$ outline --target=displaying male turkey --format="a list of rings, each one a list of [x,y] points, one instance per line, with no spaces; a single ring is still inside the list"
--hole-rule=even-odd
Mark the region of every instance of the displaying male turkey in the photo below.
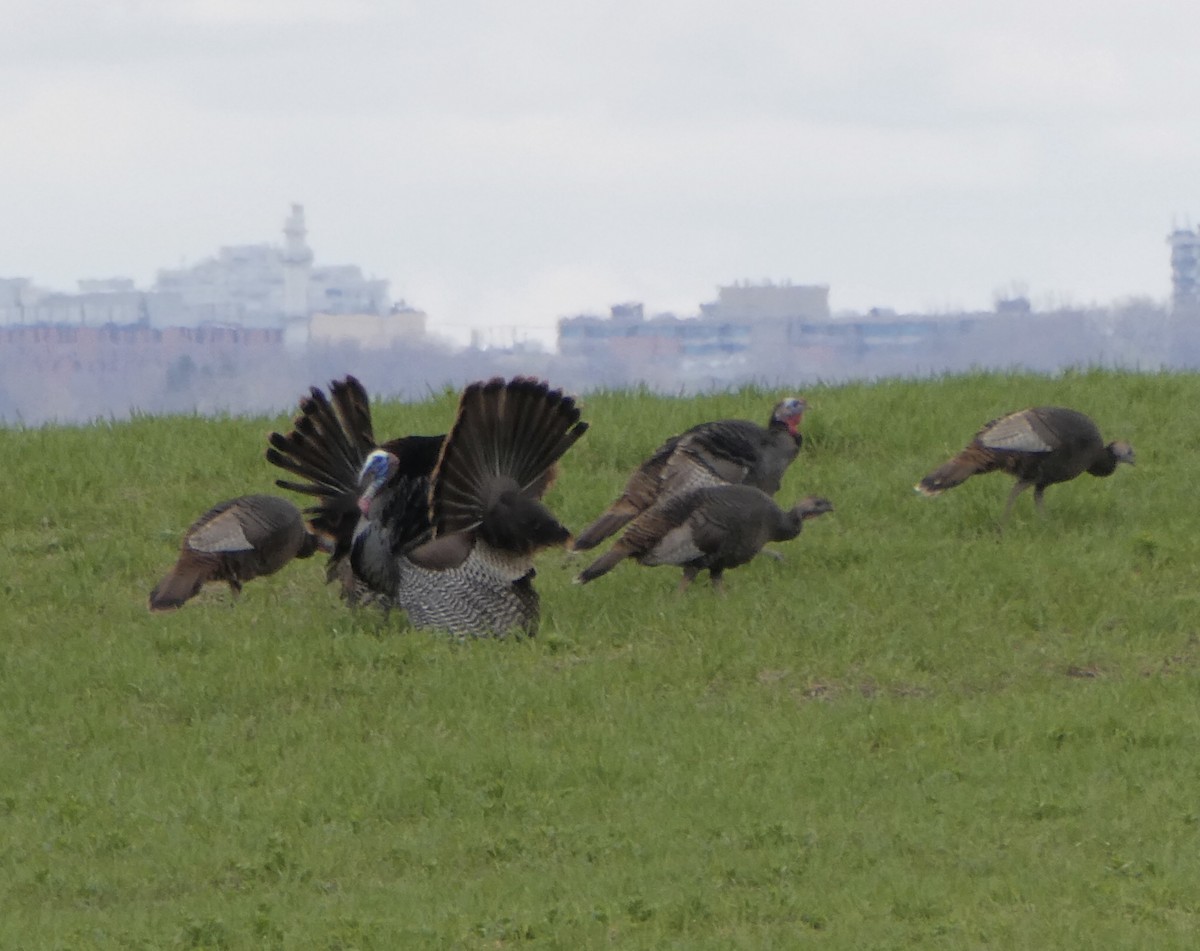
[[[768,494],[753,486],[724,484],[697,488],[668,498],[636,517],[611,549],[581,572],[576,581],[584,584],[608,572],[624,558],[632,558],[644,566],[675,565],[685,569],[678,589],[683,592],[700,571],[707,568],[714,588],[721,590],[724,571],[750,562],[768,541],[787,541],[799,535],[806,520],[834,510],[827,498],[808,495],[789,510],[782,510]]]
[[[1134,449],[1124,441],[1105,443],[1095,423],[1084,413],[1064,407],[1040,406],[1015,412],[988,422],[961,452],[922,479],[914,488],[924,495],[933,496],[960,484],[971,476],[994,471],[1004,471],[1017,479],[1004,508],[1001,524],[1006,520],[1018,495],[1033,486],[1035,503],[1039,513],[1043,512],[1043,494],[1047,486],[1071,480],[1085,472],[1102,478],[1112,474],[1119,462],[1135,463]]]
[[[331,383],[329,399],[318,388],[311,389],[289,434],[271,433],[268,461],[308,481],[277,480],[277,485],[316,497],[317,505],[307,510],[314,528],[334,538],[328,576],[340,578],[354,600],[368,600],[405,610],[413,626],[443,629],[458,635],[499,636],[515,628],[533,634],[539,617],[539,598],[532,584],[536,551],[567,542],[569,532],[540,501],[556,475],[558,460],[588,428],[573,399],[541,381],[522,377],[473,383],[462,392],[453,428],[445,436],[410,436],[375,445],[367,393],[355,378]]]
[[[571,547],[579,551],[591,549],[615,533],[631,520],[661,500],[706,485],[745,484],[773,495],[779,490],[784,472],[799,453],[804,438],[798,429],[808,405],[802,398],[789,397],[776,404],[765,428],[748,420],[728,419],[703,423],[667,440],[630,477],[621,495],[599,518],[577,535]]]
[[[246,581],[278,571],[293,559],[310,557],[321,545],[317,537],[308,531],[298,508],[288,500],[270,495],[247,495],[219,503],[198,518],[185,533],[177,562],[149,594],[150,611],[167,611],[176,609],[198,594],[206,582],[226,581],[236,599]]]

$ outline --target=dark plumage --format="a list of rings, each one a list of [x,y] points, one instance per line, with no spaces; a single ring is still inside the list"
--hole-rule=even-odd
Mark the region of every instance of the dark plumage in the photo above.
[[[219,503],[197,519],[185,533],[178,561],[149,594],[149,608],[153,611],[175,610],[198,593],[206,582],[226,581],[236,598],[245,582],[278,571],[294,558],[310,557],[321,545],[317,537],[308,531],[298,508],[286,499],[267,495],[247,495]]]
[[[332,551],[327,568],[327,580],[340,579],[347,595],[370,595],[364,587],[355,584],[350,567],[351,548],[362,513],[359,507],[364,464],[376,449],[393,458],[388,518],[406,526],[407,537],[397,540],[401,547],[428,537],[432,529],[428,517],[428,496],[430,481],[445,435],[413,435],[377,444],[373,431],[369,394],[355,377],[331,382],[328,396],[316,386],[300,401],[298,414],[289,433],[270,433],[266,458],[272,464],[300,477],[303,481],[276,479],[277,486],[312,497],[316,503],[305,510],[313,529],[329,537]]]
[[[833,510],[830,500],[815,496],[806,497],[789,510],[782,510],[766,492],[750,486],[728,484],[697,488],[669,498],[636,517],[610,550],[579,574],[577,581],[584,584],[608,572],[624,558],[633,558],[644,566],[675,565],[685,569],[679,588],[684,591],[700,570],[708,569],[714,587],[720,589],[724,571],[749,562],[768,541],[784,541],[797,537],[805,520]]]
[[[1004,508],[1001,523],[1006,520],[1018,495],[1033,486],[1036,507],[1043,512],[1043,493],[1047,486],[1073,479],[1085,472],[1100,477],[1110,476],[1120,462],[1134,464],[1134,449],[1124,441],[1105,443],[1095,423],[1083,413],[1069,408],[1042,406],[1018,411],[991,421],[982,428],[962,451],[918,482],[914,489],[923,494],[933,496],[960,484],[972,475],[1003,470],[1017,479]]]
[[[278,481],[278,485],[317,497],[317,504],[309,510],[314,527],[329,532],[335,542],[328,573],[340,579],[353,600],[369,600],[404,609],[415,626],[441,628],[460,635],[501,635],[516,627],[532,634],[539,616],[539,599],[533,587],[533,554],[543,548],[565,543],[570,534],[540,500],[555,477],[558,460],[588,428],[572,398],[540,381],[521,377],[472,383],[462,393],[453,428],[444,436],[412,436],[375,445],[366,390],[352,376],[331,385],[329,399],[315,387],[303,402],[292,432],[269,436],[268,460],[308,481]]]
[[[647,509],[666,498],[706,485],[745,484],[773,496],[779,489],[784,472],[798,454],[804,438],[798,429],[808,405],[802,398],[790,397],[777,403],[765,428],[748,420],[730,419],[703,423],[667,440],[630,477],[620,497],[597,519],[576,536],[572,547],[579,551],[593,548]]]

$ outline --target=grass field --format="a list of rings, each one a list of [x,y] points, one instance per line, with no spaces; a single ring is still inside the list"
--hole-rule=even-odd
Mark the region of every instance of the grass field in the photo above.
[[[730,572],[723,600],[703,581],[676,597],[677,570],[625,565],[585,588],[569,584],[584,561],[553,551],[538,562],[544,621],[537,639],[460,643],[342,607],[315,558],[248,585],[239,603],[215,587],[174,615],[150,616],[144,603],[191,520],[218,499],[273,488],[263,435],[288,420],[145,419],[79,428],[0,431],[4,494],[0,517],[0,949],[795,948],[1194,948],[1200,929],[1200,556],[1195,489],[1200,472],[1200,376],[1087,372],[1053,378],[1003,374],[808,389],[807,441],[778,498],[824,493],[837,507],[769,558]],[[996,414],[1040,402],[1076,406],[1137,448],[1138,466],[1048,489],[1044,520],[1023,495],[1002,536],[994,528],[1011,480],[982,476],[932,501],[910,487]],[[710,417],[765,418],[778,393],[748,390],[685,400],[630,393],[593,394],[584,403],[592,428],[568,456],[549,501],[568,525],[580,528],[616,494],[629,470],[666,436]],[[455,404],[452,394],[423,405],[378,405],[376,433],[444,432]]]

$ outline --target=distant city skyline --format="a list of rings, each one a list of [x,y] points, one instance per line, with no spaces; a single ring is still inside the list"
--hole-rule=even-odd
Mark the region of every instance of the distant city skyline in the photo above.
[[[431,325],[463,336],[473,327],[516,327],[550,335],[558,317],[640,299],[650,311],[688,312],[722,285],[745,279],[829,285],[832,310],[930,312],[987,308],[997,289],[1019,281],[1039,306],[1170,294],[1164,235],[1200,216],[1199,7],[1181,0],[1062,2],[921,0],[902,6],[871,0],[819,5],[768,0],[728,3],[487,4],[417,5],[375,0],[111,0],[9,0],[0,37],[0,122],[8,132],[0,162],[0,273],[68,290],[76,279],[126,275],[147,286],[157,268],[197,262],[223,244],[254,243],[274,234],[280,207],[303,201],[318,256],[351,262],[430,314]]]
[[[426,314],[405,301],[391,302],[388,279],[365,278],[357,264],[331,265],[317,259],[308,243],[304,205],[293,202],[281,230],[284,240],[224,244],[196,263],[178,267],[157,267],[153,281],[143,287],[128,275],[76,278],[74,291],[51,289],[32,279],[0,275],[0,286],[27,283],[32,291],[54,294],[50,307],[29,307],[30,322],[57,321],[61,318],[63,298],[112,295],[126,298],[120,306],[87,306],[95,315],[68,322],[95,322],[97,314],[110,313],[118,323],[131,322],[130,311],[135,308],[155,326],[195,326],[209,321],[247,327],[282,326],[281,318],[317,314],[386,314],[395,307],[418,316],[421,335],[429,328],[435,337],[461,346],[510,346],[530,342],[551,350],[560,341],[562,320],[601,318],[629,306],[646,313],[644,301],[632,301],[559,315],[554,326],[533,334],[518,326],[472,326],[459,335],[435,324],[427,329]],[[1199,230],[1177,227],[1169,236],[1174,304],[1194,307]],[[828,285],[796,285],[790,280],[744,280],[714,288],[717,299],[738,288],[802,287],[821,294],[818,310],[830,318]],[[1032,304],[1023,281],[994,289],[990,305],[975,310],[1008,309],[1015,304],[1028,311]],[[175,307],[148,306],[139,297],[164,293],[176,295],[187,310],[177,313]],[[649,311],[667,316],[690,317],[708,313],[718,304],[704,300],[683,311]],[[897,314],[897,308],[883,306],[846,314]],[[1050,299],[1040,309],[1053,310],[1080,304]],[[0,324],[12,323],[12,314],[0,307]],[[407,329],[394,333],[398,340],[412,332]]]

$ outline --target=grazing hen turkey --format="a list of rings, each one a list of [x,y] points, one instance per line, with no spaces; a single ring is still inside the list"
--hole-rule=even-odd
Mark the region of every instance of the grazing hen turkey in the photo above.
[[[1005,522],[1019,494],[1032,486],[1037,510],[1043,513],[1043,493],[1048,485],[1072,480],[1084,472],[1101,477],[1111,475],[1120,462],[1134,464],[1134,449],[1124,441],[1105,443],[1095,423],[1083,413],[1069,408],[1042,406],[1018,411],[991,421],[984,426],[964,449],[937,469],[920,480],[914,488],[924,495],[933,496],[960,484],[972,475],[1003,470],[1017,479],[1004,508],[1001,524]]]
[[[702,486],[743,483],[773,495],[779,490],[784,472],[799,453],[803,438],[798,428],[808,405],[802,398],[790,397],[777,403],[765,428],[748,420],[728,419],[703,423],[667,440],[630,477],[621,495],[599,518],[577,535],[571,547],[578,551],[591,549],[618,531],[631,520],[660,501]]]
[[[294,558],[309,558],[321,545],[317,537],[308,531],[298,508],[286,499],[268,495],[247,495],[219,503],[197,519],[185,533],[178,561],[149,594],[150,611],[173,611],[196,595],[207,582],[226,581],[236,599],[246,581],[278,571]]]
[[[558,460],[588,428],[573,399],[543,382],[522,377],[469,384],[462,394],[453,428],[445,436],[410,436],[375,445],[366,390],[352,376],[331,385],[329,398],[313,387],[290,434],[271,433],[268,461],[309,481],[278,480],[277,485],[316,497],[317,505],[307,510],[315,529],[329,533],[334,540],[328,575],[339,578],[353,601],[371,601],[405,610],[413,626],[439,628],[461,636],[500,636],[515,628],[533,634],[539,617],[539,597],[532,585],[535,551],[566,542],[570,535],[540,500],[555,477]]]
[[[751,486],[724,484],[697,488],[671,497],[650,508],[634,519],[612,548],[580,573],[576,580],[582,585],[604,574],[627,557],[647,566],[674,565],[684,568],[679,590],[684,591],[701,569],[708,569],[713,586],[721,591],[723,571],[748,563],[768,541],[787,541],[799,535],[806,520],[834,510],[830,500],[809,495],[789,510],[782,510],[767,493]]]

